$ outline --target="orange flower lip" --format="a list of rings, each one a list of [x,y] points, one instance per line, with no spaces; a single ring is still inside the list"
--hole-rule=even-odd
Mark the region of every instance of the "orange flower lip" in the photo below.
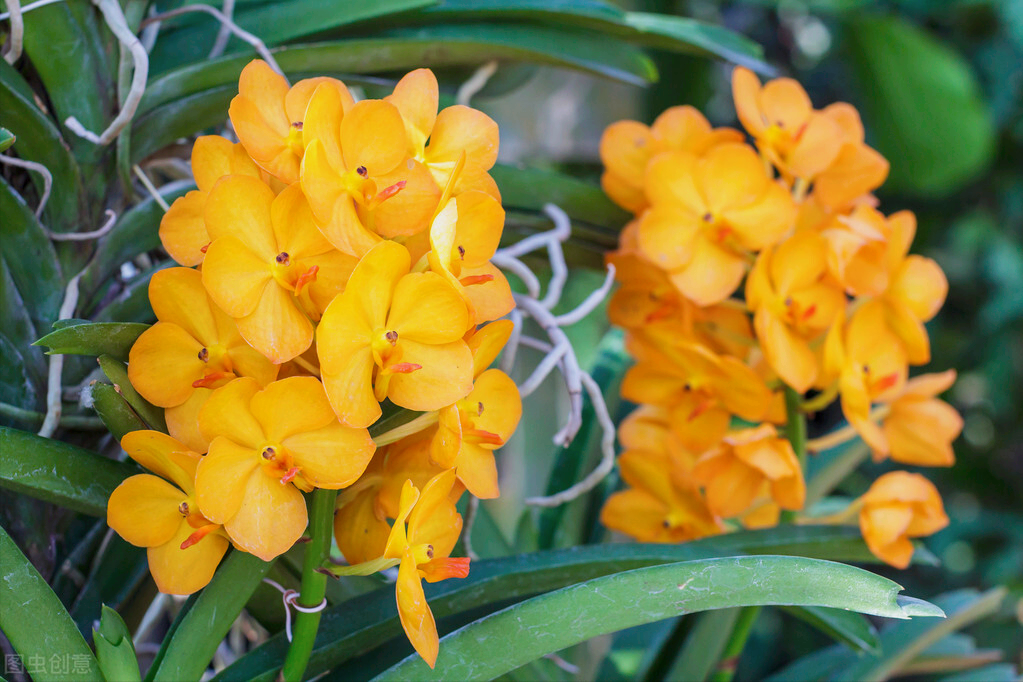
[[[300,295],[304,287],[315,282],[319,270],[319,266],[312,266],[298,277],[295,283],[295,294],[296,296]]]
[[[422,365],[414,363],[403,362],[405,363],[397,363],[389,366],[383,369],[382,372],[388,374],[409,374],[418,370],[422,369]]]
[[[503,445],[505,441],[499,434],[476,428],[466,430],[463,434],[463,439],[471,442],[491,444],[499,446]]]
[[[212,372],[207,374],[201,379],[197,380],[192,383],[193,388],[210,388],[216,383],[224,379],[232,379],[237,376],[232,372]]]
[[[207,524],[190,535],[186,540],[181,543],[180,548],[183,550],[196,544],[199,542],[210,533],[216,530],[220,527],[219,524]]]
[[[483,274],[481,275],[475,275],[463,277],[459,281],[462,286],[468,286],[481,284],[492,281],[494,279],[494,275],[490,274]]]

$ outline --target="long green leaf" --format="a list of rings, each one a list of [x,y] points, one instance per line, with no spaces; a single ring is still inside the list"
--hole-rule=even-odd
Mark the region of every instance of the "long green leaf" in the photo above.
[[[859,651],[876,652],[879,647],[879,639],[877,631],[871,622],[861,615],[853,612],[817,607],[788,607],[784,610],[837,640]]]
[[[287,74],[369,74],[421,67],[476,65],[491,59],[515,60],[580,69],[608,77],[638,84],[648,82],[657,76],[651,61],[636,49],[623,45],[623,50],[609,49],[608,38],[576,32],[508,24],[503,26],[485,25],[434,27],[401,37],[362,39],[284,47],[275,52],[275,58]],[[239,74],[252,57],[228,57],[204,62],[177,69],[151,81],[139,109],[140,115],[189,95],[219,87],[230,86],[236,89]]]
[[[678,561],[742,554],[790,554],[843,561],[876,562],[859,535],[858,529],[839,527],[786,527],[760,531],[748,531],[678,545],[640,544],[595,545],[474,562],[467,579],[446,581],[426,586],[426,594],[435,616],[439,618],[464,611],[559,588],[578,582],[629,569]],[[329,669],[381,642],[401,633],[392,591],[381,590],[325,610],[307,674],[314,675]],[[219,673],[215,679],[240,681],[271,680],[287,648],[287,641],[279,634]]]
[[[892,618],[941,615],[940,609],[915,604],[907,610],[895,597],[902,588],[891,581],[858,568],[830,562],[794,557],[763,556],[713,559],[641,568],[573,585],[517,604],[470,624],[443,638],[436,666],[432,671],[418,655],[411,656],[374,679],[380,682],[388,680],[449,680],[490,679],[538,658],[599,635],[686,613],[750,605],[805,605],[847,609]]]
[[[49,348],[48,354],[68,354],[94,356],[108,355],[122,361],[127,361],[129,351],[136,340],[150,325],[135,323],[86,323],[63,327],[54,331],[32,344]]]
[[[132,408],[151,428],[167,433],[167,426],[163,409],[153,405],[143,398],[132,385],[129,379],[126,365],[120,361],[108,355],[101,355],[98,359],[100,366],[115,388]]]
[[[742,609],[733,608],[709,611],[699,615],[699,619],[686,639],[679,655],[665,677],[666,681],[702,682],[708,678],[720,659]]]
[[[627,12],[624,24],[637,31],[639,41],[649,46],[682,53],[714,55],[758,70],[766,70],[766,66],[761,60],[763,52],[759,44],[739,34],[722,27],[690,18],[642,12]]]
[[[4,576],[0,584],[0,628],[24,662],[43,659],[45,668],[53,655],[73,657],[77,665],[66,669],[54,667],[34,675],[35,679],[44,679],[56,682],[71,681],[91,682],[102,679],[97,661],[82,635],[53,591],[3,528],[0,528],[0,575]]]
[[[528,168],[519,168],[502,164],[498,164],[490,171],[501,192],[502,204],[507,210],[541,211],[546,203],[552,203],[560,207],[575,220],[581,220],[593,226],[608,228],[612,247],[617,239],[617,231],[630,219],[630,215],[608,199],[599,186],[558,172]]]
[[[0,487],[53,503],[77,511],[95,516],[105,516],[107,501],[111,492],[127,477],[141,472],[134,464],[112,460],[95,453],[56,440],[44,438],[9,427],[0,427]]]
[[[94,382],[90,388],[92,394],[93,406],[99,416],[112,435],[119,441],[129,432],[149,429],[148,425],[138,415],[114,386],[100,382]]]
[[[174,631],[173,636],[165,639],[162,654],[146,678],[160,682],[178,682],[182,680],[197,680],[201,678],[221,641],[245,605],[272,565],[250,554],[234,549],[223,562],[206,588],[201,592]]]

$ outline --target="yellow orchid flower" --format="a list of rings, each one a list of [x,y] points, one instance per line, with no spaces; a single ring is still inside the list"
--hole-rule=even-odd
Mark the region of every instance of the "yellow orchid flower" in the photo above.
[[[204,516],[223,525],[234,544],[267,561],[288,550],[301,536],[307,525],[306,504],[301,492],[315,488],[338,489],[351,485],[362,475],[376,448],[366,429],[352,429],[338,423],[319,381],[311,377],[292,377],[272,383],[263,390],[253,379],[241,378],[214,392],[200,412],[199,421],[203,434],[211,441],[210,451],[197,468],[195,488],[200,509]]]
[[[195,491],[195,472],[201,456],[171,437],[156,431],[134,431],[125,435],[121,442],[122,448],[139,464],[158,475],[142,474],[129,477],[112,492],[107,507],[107,524],[129,543],[146,548],[150,571],[159,590],[164,593],[185,595],[195,593],[209,582],[230,544],[220,525],[200,514]]]
[[[910,538],[928,536],[947,526],[949,522],[939,492],[931,482],[919,474],[897,471],[885,474],[876,480],[860,501],[859,524],[866,544],[873,554],[892,566],[905,569],[909,565],[914,549]]]
[[[909,364],[920,365],[928,363],[931,357],[929,339],[924,324],[935,316],[943,304],[948,290],[948,282],[940,266],[932,259],[917,255],[908,255],[895,270],[890,287],[876,304],[883,305],[888,326],[899,338],[905,348]]]
[[[462,578],[468,576],[470,559],[466,558],[449,558],[462,528],[462,519],[450,498],[450,492],[455,482],[455,471],[449,469],[431,478],[420,492],[408,479],[401,490],[399,510],[386,545],[384,558],[400,561],[396,587],[396,600],[402,627],[413,646],[428,665],[433,669],[439,649],[439,641],[434,618],[426,601],[421,582],[424,578],[430,583],[452,578]]]
[[[261,171],[248,155],[242,145],[218,136],[209,135],[197,137],[191,152],[191,166],[198,190],[191,191],[175,200],[161,219],[159,230],[161,242],[168,253],[175,261],[184,266],[195,266],[203,261],[205,250],[210,241],[204,221],[205,200],[218,179],[227,175],[244,175],[256,178],[261,178]]]
[[[924,375],[908,380],[902,393],[889,403],[890,411],[881,424],[882,431],[890,447],[889,455],[893,461],[916,466],[952,466],[955,460],[952,443],[961,433],[964,422],[958,412],[949,404],[935,397],[949,389],[956,379],[955,369],[941,373]],[[875,452],[875,460],[882,460],[885,454]]]
[[[212,240],[203,263],[202,280],[212,299],[236,321],[239,331],[249,344],[278,365],[308,350],[314,335],[313,324],[336,294],[343,288],[355,264],[355,259],[333,248],[319,232],[300,188],[296,183],[275,196],[272,190],[260,181],[242,176],[230,176],[217,183],[207,200],[205,221]]]
[[[799,232],[775,247],[769,247],[760,253],[746,283],[747,306],[753,311],[756,334],[768,363],[783,381],[801,394],[810,389],[818,378],[818,359],[810,344],[828,330],[838,314],[844,309],[846,298],[839,285],[829,275],[827,264],[827,244],[823,237],[813,232]]]
[[[635,214],[641,213],[649,203],[644,191],[644,177],[649,160],[662,152],[673,151],[702,154],[715,145],[727,142],[742,142],[742,134],[731,128],[713,129],[707,120],[697,109],[687,105],[669,108],[659,115],[651,126],[629,120],[619,121],[607,127],[601,138],[599,151],[605,170],[600,181],[605,193],[618,205]]]
[[[431,457],[440,466],[454,468],[458,478],[474,496],[483,499],[492,499],[499,496],[497,470],[493,451],[505,444],[518,425],[522,412],[521,399],[515,382],[501,370],[491,369],[483,372],[476,378],[473,389],[466,397],[440,411],[440,422],[431,447]]]
[[[405,75],[396,85],[392,94],[384,98],[398,108],[404,122],[409,145],[408,152],[413,160],[429,169],[437,186],[442,188],[447,186],[462,154],[466,154],[466,160],[453,185],[453,196],[469,190],[482,190],[500,202],[500,195],[495,184],[488,173],[496,161],[499,147],[499,132],[497,124],[486,114],[464,105],[454,105],[438,112],[439,92],[436,77],[430,69],[418,69]]]
[[[239,82],[239,94],[232,100],[229,110],[231,121],[241,143],[255,163],[288,185],[299,181],[299,169],[308,140],[303,132],[306,110],[314,92],[322,85],[334,92],[346,111],[354,105],[354,100],[344,83],[336,79],[324,77],[305,79],[289,87],[287,80],[273,70],[263,60],[252,60],[242,71]]]
[[[197,420],[198,411],[214,389],[239,376],[253,377],[263,387],[276,378],[278,368],[245,342],[231,319],[212,302],[202,284],[202,276],[198,271],[186,268],[169,268],[153,274],[149,287],[149,297],[158,322],[140,336],[129,352],[128,375],[133,387],[148,401],[164,409],[170,434],[193,450],[205,452],[209,444],[199,432]]]
[[[718,518],[711,512],[698,489],[681,476],[666,453],[656,451],[626,450],[618,459],[621,476],[629,487],[610,496],[601,511],[601,522],[609,528],[629,535],[642,542],[678,543],[719,533],[724,529]]]
[[[440,190],[427,169],[408,155],[405,128],[401,115],[393,104],[382,100],[364,100],[347,109],[333,88],[320,88],[314,94],[308,107],[304,129],[307,146],[301,169],[301,182],[321,230],[328,240],[344,252],[360,258],[381,239],[413,235],[427,228],[440,198]]]
[[[812,195],[824,206],[834,210],[862,200],[864,196],[881,186],[889,174],[889,163],[881,154],[864,143],[865,136],[862,122],[855,108],[845,103],[834,103],[821,112],[837,125],[842,135],[842,145],[838,154],[830,165],[815,177]]]
[[[805,499],[805,485],[802,470],[790,443],[785,439],[777,437],[775,428],[769,424],[737,431],[725,437],[717,448],[706,453],[696,462],[693,472],[695,477],[705,488],[708,506],[724,518],[736,517],[747,512],[758,498],[774,501],[781,509],[794,510],[802,509]]]
[[[746,252],[759,250],[780,240],[793,227],[795,208],[790,193],[782,184],[767,177],[758,155],[746,144],[728,143],[713,147],[701,157],[681,152],[668,152],[655,157],[647,167],[645,184],[652,206],[640,219],[638,235],[640,248],[645,258],[667,271],[672,282],[681,293],[699,305],[706,306],[721,302],[737,288],[747,269]]]
[[[380,243],[364,256],[352,273],[345,291],[336,297],[324,313],[317,330],[317,348],[324,385],[334,410],[344,424],[361,428],[372,424],[381,414],[379,403],[386,398],[400,406],[419,411],[438,410],[466,396],[472,389],[472,354],[462,337],[469,326],[466,305],[457,291],[443,277],[432,272],[410,273],[411,261],[408,251],[396,242],[385,241]]]
[[[618,428],[618,437],[623,450],[631,450],[667,453],[674,466],[682,474],[688,477],[698,456],[718,442],[726,433],[731,417],[728,413],[714,408],[706,409],[698,415],[693,415],[691,405],[680,404],[670,407],[651,405],[641,405],[624,419]],[[697,397],[693,396],[690,403]]]
[[[431,250],[427,256],[431,270],[445,277],[461,293],[469,306],[471,323],[484,322],[505,316],[514,306],[511,290],[503,273],[489,262],[498,247],[503,230],[505,213],[498,200],[481,191],[469,190],[445,201],[431,225],[429,233]]]

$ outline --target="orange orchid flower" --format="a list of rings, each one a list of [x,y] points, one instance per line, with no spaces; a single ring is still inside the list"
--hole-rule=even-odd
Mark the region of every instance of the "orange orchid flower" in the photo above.
[[[947,526],[949,522],[939,492],[931,482],[919,474],[897,471],[885,474],[876,480],[860,501],[859,524],[866,544],[873,554],[892,566],[905,569],[909,565],[914,549],[910,538],[928,536]]]
[[[150,571],[159,590],[163,593],[185,595],[195,593],[209,582],[230,544],[220,525],[214,523],[200,513],[195,491],[195,473],[201,457],[179,441],[157,431],[134,431],[125,435],[121,442],[123,449],[139,464],[158,475],[142,474],[129,477],[112,492],[107,507],[107,522],[120,536],[133,545],[146,548]]]
[[[303,80],[290,87],[284,77],[274,71],[263,60],[252,60],[242,71],[239,82],[239,94],[232,100],[229,110],[231,121],[242,145],[257,164],[286,184],[298,182],[300,165],[308,140],[303,131],[307,107],[313,94],[321,85],[335,93],[346,111],[354,105],[354,100],[344,83],[336,79],[324,77]]]
[[[427,228],[440,196],[440,191],[426,167],[408,156],[404,122],[397,108],[388,101],[366,99],[347,109],[332,88],[319,88],[309,103],[304,129],[307,146],[301,169],[301,182],[321,230],[328,240],[344,252],[361,258],[380,239],[413,235]]]
[[[842,145],[838,154],[830,165],[816,176],[812,194],[823,206],[833,209],[840,208],[856,201],[861,201],[865,195],[881,186],[889,174],[889,163],[882,155],[864,143],[865,135],[861,119],[855,108],[845,103],[835,103],[825,108],[822,113],[838,125],[842,135]]]
[[[897,269],[905,258],[916,231],[915,215],[908,211],[901,211],[886,219],[880,212],[868,205],[857,205],[850,213],[833,217],[819,233],[828,241],[828,264],[831,271],[851,296],[880,296],[887,290]]]
[[[217,183],[207,201],[205,217],[207,228],[212,239],[203,264],[202,281],[212,299],[237,322],[239,331],[249,344],[277,364],[288,361],[306,351],[313,341],[313,322],[343,287],[356,263],[355,259],[334,249],[319,232],[299,185],[292,185],[277,195],[257,179],[231,175]]]
[[[720,533],[724,529],[718,518],[711,512],[698,489],[681,476],[666,453],[654,451],[626,450],[618,459],[621,476],[629,487],[610,496],[601,511],[601,522],[609,528],[629,535],[642,542],[677,543]]]
[[[747,269],[746,252],[759,250],[780,240],[793,226],[795,209],[791,195],[783,185],[769,178],[755,152],[745,144],[727,143],[712,148],[702,157],[680,152],[663,153],[648,164],[645,182],[652,207],[639,219],[639,246],[645,258],[667,271],[672,282],[682,294],[702,307],[723,301],[737,288]]]
[[[687,105],[668,108],[649,127],[636,121],[625,120],[614,123],[604,130],[600,143],[600,155],[605,168],[601,181],[602,188],[615,203],[636,215],[640,213],[650,204],[644,192],[644,178],[649,161],[660,153],[670,151],[685,152],[700,155],[715,145],[727,142],[742,142],[742,134],[731,128],[713,129],[704,116],[696,109]]]
[[[241,378],[214,392],[198,415],[201,432],[211,441],[210,451],[198,466],[195,485],[199,507],[204,516],[223,525],[234,544],[267,561],[288,550],[301,536],[307,525],[306,504],[301,492],[315,488],[338,489],[351,485],[362,475],[376,448],[367,431],[339,425],[319,381],[311,377],[292,377],[272,383],[263,390],[253,379]]]
[[[437,410],[463,398],[472,390],[472,354],[462,337],[468,328],[468,311],[459,293],[443,277],[432,272],[410,273],[410,256],[404,246],[385,240],[364,256],[353,272],[346,288],[327,308],[317,330],[317,348],[323,381],[333,408],[343,423],[360,428],[372,424],[381,414],[379,403],[388,397],[395,404],[417,411]]]
[[[714,408],[705,410],[699,415],[694,416],[690,406],[681,404],[670,407],[644,404],[639,406],[623,420],[618,429],[618,437],[623,450],[631,450],[667,453],[674,467],[687,478],[698,456],[718,442],[726,433],[731,418],[728,413]]]
[[[421,582],[424,578],[430,583],[452,578],[463,578],[468,575],[470,559],[466,558],[449,558],[462,528],[462,519],[450,498],[450,492],[455,482],[454,470],[447,470],[430,479],[420,492],[408,479],[401,491],[399,509],[387,541],[384,558],[400,561],[396,587],[396,600],[402,627],[413,646],[430,667],[434,667],[439,649],[439,641],[434,618],[426,601]]]
[[[805,500],[805,485],[802,470],[790,443],[785,439],[777,437],[775,429],[770,423],[758,427],[737,431],[724,438],[719,447],[704,454],[697,462],[693,471],[695,478],[705,487],[708,504],[712,510],[726,518],[738,516],[747,512],[758,498],[772,501],[785,510],[801,510]]]
[[[956,379],[956,371],[949,370],[943,373],[924,375],[908,380],[902,393],[890,402],[890,413],[883,419],[881,429],[890,447],[889,455],[894,461],[915,466],[951,466],[955,460],[952,443],[961,433],[964,422],[958,412],[949,404],[935,397],[949,389]],[[884,454],[875,452],[875,460],[884,459]]]
[[[175,261],[184,266],[195,266],[203,261],[206,247],[210,241],[204,222],[204,213],[207,196],[219,178],[228,175],[244,175],[256,178],[261,177],[259,168],[248,155],[242,145],[214,135],[197,137],[191,152],[191,166],[198,190],[191,191],[175,200],[161,219],[159,230],[161,242],[168,253]]]
[[[251,377],[264,387],[277,377],[278,368],[245,342],[231,319],[212,302],[202,284],[202,276],[198,271],[186,268],[169,268],[153,274],[149,287],[149,299],[159,321],[138,338],[129,353],[128,375],[133,387],[149,402],[164,408],[169,432],[192,450],[205,452],[209,444],[199,432],[197,420],[198,411],[214,389],[239,376]]]
[[[453,196],[469,190],[482,190],[500,202],[500,195],[495,184],[488,173],[496,161],[499,147],[499,133],[497,124],[486,114],[463,105],[454,105],[438,112],[439,90],[435,75],[428,69],[417,69],[404,76],[385,100],[398,108],[404,122],[409,145],[408,152],[413,160],[429,169],[438,187],[447,186],[462,154],[467,158],[453,186]]]
[[[783,381],[800,393],[805,393],[818,378],[818,358],[809,344],[826,332],[846,303],[846,298],[840,287],[829,275],[827,265],[827,244],[823,237],[813,232],[799,232],[775,247],[769,247],[760,253],[746,284],[747,306],[754,311],[754,328],[768,363]]]

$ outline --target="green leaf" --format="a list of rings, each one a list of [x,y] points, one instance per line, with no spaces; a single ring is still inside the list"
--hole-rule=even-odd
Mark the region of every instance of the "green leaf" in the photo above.
[[[9,130],[0,126],[0,153],[7,150],[9,148],[15,143],[16,139],[15,135]],[[5,118],[7,116],[5,112]]]
[[[545,204],[552,203],[560,207],[571,217],[597,227],[606,228],[604,234],[612,240],[617,240],[617,232],[632,216],[613,203],[597,185],[558,172],[531,168],[519,168],[498,163],[490,172],[501,192],[502,204],[506,210],[542,211]]]
[[[435,4],[438,0],[377,0],[371,3],[338,3],[334,0],[287,0],[238,8],[234,15],[235,22],[243,29],[257,35],[268,46],[280,44],[295,38],[316,34],[396,13],[401,13]],[[220,24],[211,18],[159,36],[151,56],[153,74],[159,73],[181,64],[205,59],[220,29]],[[228,53],[252,52],[251,46],[235,39],[228,46]]]
[[[708,678],[720,660],[742,609],[733,608],[708,611],[699,615],[697,622],[686,639],[677,659],[665,677],[666,680],[686,680],[686,682],[702,682]]]
[[[5,180],[0,182],[0,214],[3,218],[0,222],[0,253],[37,331],[49,329],[52,322],[57,318],[63,295],[64,282],[53,245],[46,237],[32,211]]]
[[[130,431],[147,430],[148,426],[130,406],[119,391],[112,385],[99,382],[95,382],[90,386],[94,408],[112,435],[119,441]]]
[[[5,360],[0,366],[0,403],[10,406],[14,409],[4,409],[2,414],[28,426],[28,415],[21,412],[31,412],[39,402],[38,395],[43,384],[33,376],[29,365],[19,348],[9,341],[5,335],[0,334],[0,353]],[[36,426],[41,425],[41,419],[39,424],[31,423]]]
[[[360,39],[283,47],[273,54],[281,67],[291,78],[306,74],[338,75],[383,73],[421,67],[476,65],[495,58],[579,69],[626,82],[641,84],[655,80],[656,72],[652,63],[641,51],[607,37],[575,31],[524,25],[505,24],[427,27],[395,37]],[[239,74],[251,56],[208,60],[178,69],[151,80],[139,108],[140,115],[186,96],[220,87],[230,87],[236,92]]]
[[[868,16],[851,19],[847,32],[852,66],[861,83],[861,90],[864,94],[863,111],[866,127],[872,133],[877,149],[891,161],[891,172],[886,189],[934,197],[948,196],[989,167],[996,150],[996,131],[981,95],[976,77],[967,61],[951,47],[939,41],[929,33],[901,18]]]
[[[138,663],[130,632],[118,613],[103,605],[98,629],[94,630],[93,640],[100,669],[105,679],[120,682],[133,682],[141,680]]]
[[[712,55],[761,71],[769,69],[762,60],[763,50],[758,43],[723,27],[686,17],[640,12],[627,12],[625,18],[625,24],[638,32],[640,41],[648,46],[682,53]]]
[[[889,626],[881,632],[881,650],[879,654],[863,656],[850,665],[844,666],[830,679],[837,681],[880,682],[896,675],[919,655],[944,637],[996,612],[1007,593],[1006,587],[998,587],[981,594],[968,590],[948,594],[935,601],[947,611],[947,619],[937,622],[916,621]]]
[[[794,557],[765,556],[712,559],[641,568],[576,584],[520,603],[474,622],[442,638],[437,665],[432,671],[418,655],[412,655],[375,678],[379,682],[390,680],[441,680],[490,679],[546,655],[596,636],[686,613],[749,605],[806,605],[848,609],[891,618],[908,618],[895,596],[902,588],[891,581],[858,568],[830,562]],[[535,635],[539,628],[546,634],[543,638]]]
[[[57,654],[74,658],[76,666],[63,671],[56,668],[47,671],[46,679],[56,682],[71,681],[91,682],[102,679],[97,660],[62,604],[46,582],[4,529],[0,527],[0,573],[3,577],[0,587],[0,628],[23,661],[40,657],[48,661],[51,656]],[[5,458],[10,450],[4,448]]]
[[[1016,666],[1010,663],[1003,663],[980,667],[972,670],[958,673],[941,678],[939,682],[1019,682],[1020,678]]]
[[[32,344],[49,348],[48,354],[69,354],[95,356],[108,355],[118,360],[127,361],[130,349],[137,339],[150,325],[135,323],[87,323],[62,327],[54,331]]]
[[[177,682],[181,680],[196,680],[201,678],[217,648],[252,594],[270,569],[272,562],[265,562],[253,555],[234,549],[222,563],[211,581],[164,640],[161,650],[146,679],[158,682]]]
[[[785,607],[785,611],[835,639],[859,651],[876,652],[879,647],[878,633],[872,623],[861,615],[853,612],[817,607]]]
[[[32,91],[19,73],[4,61],[0,66],[0,96],[4,100],[3,124],[10,128],[9,134],[17,136],[18,142],[16,150],[20,158],[40,163],[50,171],[52,179],[51,193],[43,217],[50,229],[60,233],[75,229],[79,213],[79,202],[83,192],[81,175],[79,167],[63,139],[58,128],[36,103]],[[44,186],[43,178],[37,173],[27,172],[37,190],[37,196],[41,196]]]
[[[559,588],[581,581],[629,569],[671,562],[742,554],[791,554],[844,561],[877,562],[855,528],[789,526],[760,531],[746,531],[677,545],[639,544],[594,545],[473,562],[467,579],[446,581],[426,586],[426,594],[435,617],[440,618],[456,613]],[[307,674],[315,676],[384,641],[401,633],[392,590],[381,590],[325,610]],[[220,672],[215,679],[236,681],[271,680],[287,648],[287,641],[280,633]]]
[[[1,487],[93,516],[105,516],[107,501],[111,492],[127,477],[141,472],[134,464],[109,459],[96,453],[55,440],[7,427],[0,427],[0,449],[4,454],[0,461],[0,483]]]
[[[167,433],[167,427],[163,409],[152,405],[141,396],[132,385],[128,377],[126,364],[108,355],[101,355],[98,359],[101,368],[113,384],[115,389],[123,396],[125,400],[150,428]]]
[[[810,459],[808,466],[805,508],[809,509],[832,491],[851,473],[869,458],[870,448],[858,438],[850,443],[821,452]]]

